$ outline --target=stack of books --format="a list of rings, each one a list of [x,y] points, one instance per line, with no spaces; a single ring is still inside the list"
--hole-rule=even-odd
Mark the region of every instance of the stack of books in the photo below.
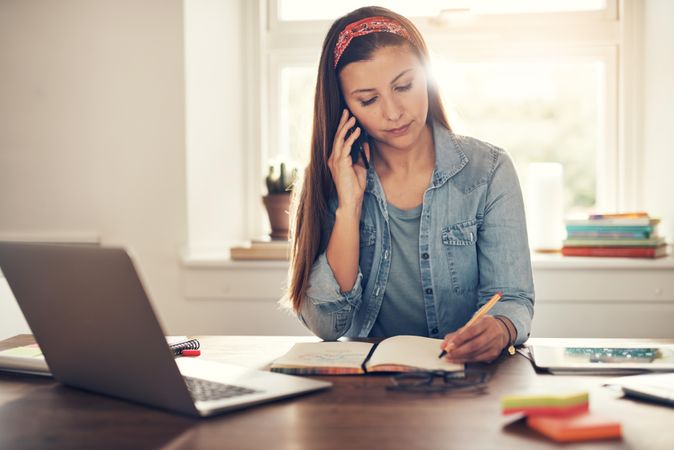
[[[657,226],[661,220],[655,218],[651,218],[646,212],[617,214],[591,215],[585,220],[566,220],[567,239],[563,242],[562,254],[566,256],[632,257],[641,258],[655,258],[667,255],[667,248],[664,238],[657,235]]]
[[[267,238],[254,239],[241,245],[230,248],[230,258],[233,260],[266,260],[287,261],[289,257],[289,243],[288,239],[274,240]]]

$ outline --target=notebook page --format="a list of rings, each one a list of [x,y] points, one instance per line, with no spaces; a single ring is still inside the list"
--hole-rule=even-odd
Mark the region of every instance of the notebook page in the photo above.
[[[0,370],[19,371],[25,371],[31,373],[37,373],[46,375],[50,375],[49,369],[37,344],[30,345],[12,348],[6,350],[0,351]]]
[[[296,343],[285,355],[274,361],[272,367],[310,367],[314,368],[321,367],[352,368],[359,368],[367,356],[373,344],[362,342],[314,342],[312,343]]]
[[[441,351],[440,345],[443,340],[417,336],[395,336],[386,339],[379,344],[367,365],[368,369],[376,369],[376,366],[406,366],[420,370],[429,371],[435,370],[446,371],[464,371],[464,364],[450,364],[445,358],[437,358]]]
[[[177,344],[188,341],[190,339],[186,336],[176,336],[170,335],[172,336],[166,336],[167,344],[168,342],[169,346]]]

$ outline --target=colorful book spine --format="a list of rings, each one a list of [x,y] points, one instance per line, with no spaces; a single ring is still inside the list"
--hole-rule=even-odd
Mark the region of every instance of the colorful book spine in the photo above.
[[[629,227],[637,226],[656,226],[660,221],[660,219],[645,217],[647,218],[616,218],[598,219],[576,220],[568,220],[566,224],[576,226],[631,226]]]
[[[597,231],[583,231],[567,230],[568,239],[600,239],[604,240],[621,239],[649,239],[651,232],[650,228],[649,230],[637,232],[625,232],[603,231],[605,232]]]
[[[582,239],[575,237],[565,240],[563,243],[565,247],[656,247],[664,244],[664,238],[658,237],[643,239]]]
[[[605,234],[612,233],[639,233],[651,235],[654,231],[654,226],[615,226],[593,225],[573,225],[567,224],[566,228],[568,232],[582,232],[605,233]]]
[[[648,218],[649,216],[647,212],[628,212],[626,213],[620,213],[598,214],[590,214],[589,219],[596,219],[619,218]]]
[[[565,256],[581,256],[604,257],[625,257],[652,258],[666,256],[666,246],[654,247],[572,247],[566,246],[562,248],[562,254]]]

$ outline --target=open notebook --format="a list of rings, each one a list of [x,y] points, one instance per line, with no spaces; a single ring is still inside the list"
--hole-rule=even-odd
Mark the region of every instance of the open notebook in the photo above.
[[[395,336],[384,340],[377,344],[362,342],[334,342],[296,343],[288,353],[273,362],[271,371],[299,375],[317,375],[362,374],[368,372],[390,372],[435,371],[455,372],[464,370],[464,364],[450,364],[446,359],[438,357],[442,340],[416,336]]]

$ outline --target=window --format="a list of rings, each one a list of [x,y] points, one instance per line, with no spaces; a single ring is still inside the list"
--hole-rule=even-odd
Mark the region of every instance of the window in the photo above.
[[[434,64],[445,106],[450,117],[450,123],[456,133],[478,137],[508,150],[513,156],[522,184],[527,185],[527,164],[534,162],[560,162],[564,168],[565,188],[565,209],[570,212],[588,210],[596,206],[597,160],[602,159],[601,138],[598,132],[604,86],[603,77],[605,65],[601,59],[584,60],[580,59],[537,61],[529,60],[491,61],[487,58],[482,62],[452,62],[438,57]]]
[[[559,162],[564,166],[565,213],[585,212],[591,209],[611,210],[622,206],[621,197],[627,195],[621,183],[621,160],[626,154],[620,148],[623,137],[619,129],[620,86],[618,82],[621,58],[620,23],[617,0],[576,1],[562,0],[484,0],[462,1],[420,0],[416,2],[392,1],[382,4],[411,18],[422,32],[431,52],[434,73],[453,128],[457,133],[470,135],[507,149],[515,161],[522,184],[526,184],[527,165],[531,162]],[[368,2],[344,1],[333,4],[295,0],[269,0],[262,3],[266,18],[261,52],[267,89],[263,94],[269,101],[266,119],[266,138],[262,144],[261,162],[277,157],[289,157],[306,163],[308,158],[316,69],[323,39],[332,21],[340,15]],[[259,173],[267,171],[263,162]]]
[[[443,11],[467,11],[480,14],[509,14],[596,11],[607,9],[606,0],[461,0],[429,0],[413,2],[406,0],[388,0],[388,1],[376,3],[409,17],[433,16]],[[326,20],[330,21],[352,10],[369,3],[358,0],[343,0],[339,2],[326,3],[322,2],[308,2],[304,0],[277,0],[276,5],[276,16],[282,21],[313,21]]]

